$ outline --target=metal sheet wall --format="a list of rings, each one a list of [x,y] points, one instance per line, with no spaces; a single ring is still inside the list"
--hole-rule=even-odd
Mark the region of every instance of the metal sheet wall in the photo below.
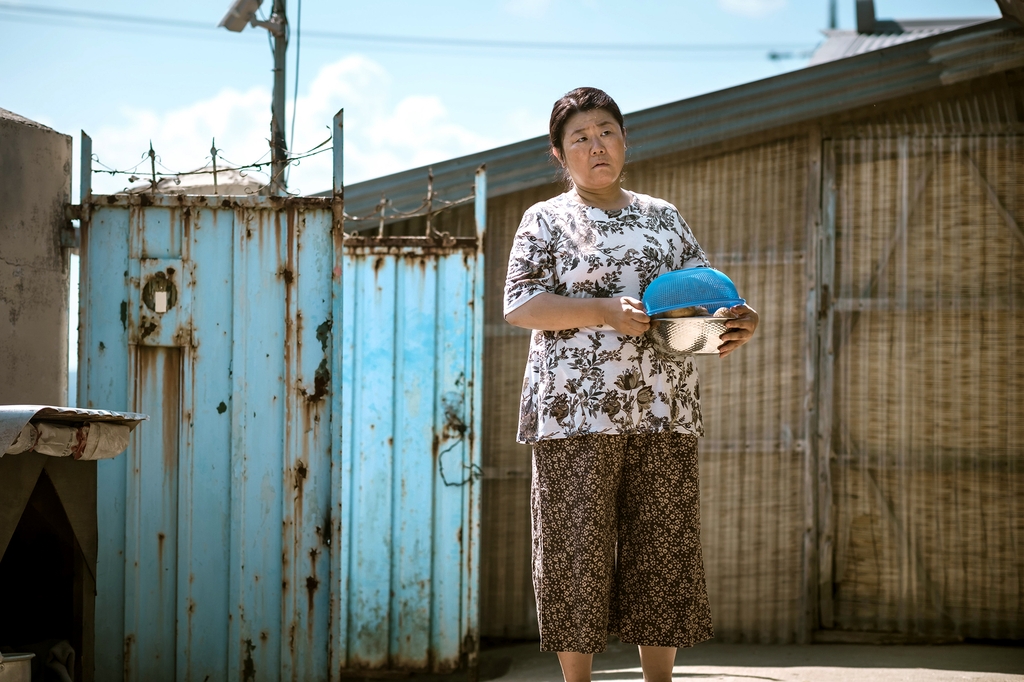
[[[474,666],[479,637],[480,476],[483,376],[483,266],[482,239],[486,222],[486,187],[482,170],[476,180],[476,237],[459,239],[444,247],[422,237],[345,239],[343,267],[344,310],[341,359],[345,378],[342,419],[341,506],[348,531],[341,552],[340,587],[348,615],[340,630],[341,659],[348,668],[397,668],[451,671],[464,661]]]
[[[83,244],[83,404],[129,406],[154,417],[133,440],[127,456],[101,463],[98,473],[100,548],[97,566],[97,679],[304,679],[328,676],[329,576],[331,525],[331,419],[329,362],[331,345],[333,250],[330,208],[212,208],[197,203],[146,207],[124,203],[94,207]],[[153,284],[170,291],[166,313],[154,311]]]
[[[86,210],[83,246],[81,404],[131,408],[153,415],[123,457],[101,463],[98,475],[97,680],[280,680],[337,679],[344,668],[449,669],[476,661],[478,612],[480,443],[484,201],[478,204],[479,235],[448,246],[423,238],[396,243],[357,239],[343,247],[330,199],[96,197]],[[477,196],[486,192],[481,172]]]

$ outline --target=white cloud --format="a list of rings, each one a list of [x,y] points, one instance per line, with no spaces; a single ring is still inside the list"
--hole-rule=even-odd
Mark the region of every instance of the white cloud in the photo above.
[[[765,16],[780,10],[787,5],[787,0],[718,0],[719,5],[728,12],[743,16],[756,18]]]
[[[504,7],[505,11],[516,16],[531,18],[536,18],[544,16],[554,0],[505,0]]]
[[[390,78],[385,69],[370,59],[355,55],[323,67],[298,100],[294,152],[304,152],[330,136],[330,124],[337,109],[345,108],[345,180],[347,184],[489,148],[507,140],[495,140],[453,122],[441,98],[427,94],[406,95],[395,102],[390,93]],[[236,163],[250,163],[268,152],[270,91],[260,86],[244,91],[226,88],[213,97],[169,112],[136,109],[122,111],[118,121],[97,131],[92,147],[104,164],[122,169],[138,164],[151,141],[164,166],[180,172],[207,164],[212,137],[225,158]],[[329,189],[332,183],[332,161],[330,151],[304,160],[290,170],[289,189],[306,194]],[[98,174],[94,176],[94,190],[99,193],[116,191],[128,184],[125,178]],[[141,177],[148,173],[148,160],[137,169]]]

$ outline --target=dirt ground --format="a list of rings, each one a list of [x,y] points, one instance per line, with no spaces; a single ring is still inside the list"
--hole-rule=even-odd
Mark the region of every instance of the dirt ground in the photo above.
[[[709,642],[678,652],[674,678],[679,681],[770,682],[922,682],[1024,680],[1024,648],[965,644],[936,646],[815,645],[809,646],[720,644]],[[481,680],[499,680],[503,682],[562,682],[555,654],[539,652],[536,642],[484,649],[481,654]],[[593,682],[614,682],[643,680],[636,647],[615,642],[594,659]],[[448,679],[466,679],[451,675]]]

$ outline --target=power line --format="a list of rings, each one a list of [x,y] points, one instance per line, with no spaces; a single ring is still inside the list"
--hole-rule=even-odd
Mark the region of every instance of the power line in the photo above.
[[[585,53],[610,56],[628,54],[662,55],[692,53],[766,52],[808,47],[808,43],[739,43],[649,44],[643,43],[598,45],[575,43],[446,38],[419,36],[391,36],[387,35],[308,30],[303,33],[307,40],[374,44],[383,46],[410,47],[458,48],[491,51]],[[76,9],[42,5],[24,5],[0,0],[0,13],[28,15],[22,19],[44,21],[44,17],[55,17],[61,19],[74,19],[125,26],[144,26],[156,28],[202,31],[212,34],[218,30],[213,23]]]

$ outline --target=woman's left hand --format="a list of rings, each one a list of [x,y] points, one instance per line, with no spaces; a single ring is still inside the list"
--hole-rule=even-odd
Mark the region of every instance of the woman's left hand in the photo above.
[[[747,305],[738,305],[729,309],[726,315],[729,319],[725,323],[730,330],[719,336],[723,342],[718,348],[720,357],[724,357],[731,353],[751,339],[759,323],[759,314]]]

